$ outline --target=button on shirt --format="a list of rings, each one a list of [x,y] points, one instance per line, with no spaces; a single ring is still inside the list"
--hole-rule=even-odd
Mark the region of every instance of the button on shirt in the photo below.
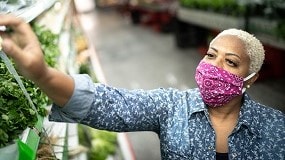
[[[111,87],[100,83],[93,83],[91,79],[86,75],[73,75],[75,86],[74,92],[71,98],[63,108],[53,105],[49,119],[53,121],[77,123],[81,123],[99,129],[121,132],[136,131],[152,131],[157,133],[160,139],[161,149],[161,156],[163,160],[182,160],[184,159],[211,160],[215,159],[216,154],[215,147],[215,133],[212,127],[207,107],[203,102],[197,88],[183,91],[171,88],[165,89],[161,88],[152,90],[129,90]],[[284,160],[285,152],[285,115],[281,112],[255,102],[245,93],[244,98],[239,117],[238,122],[232,133],[228,138],[229,155],[229,159],[249,160],[253,159],[276,160]]]

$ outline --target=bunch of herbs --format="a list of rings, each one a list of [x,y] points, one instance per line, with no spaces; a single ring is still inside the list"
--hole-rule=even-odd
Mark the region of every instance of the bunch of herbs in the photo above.
[[[3,61],[1,59],[0,64],[0,148],[5,146],[11,143],[16,139],[18,139],[21,133],[28,127],[32,127],[37,123],[37,118],[36,111],[33,110],[20,87],[19,86],[14,77],[8,70]],[[57,62],[57,58],[60,52],[57,44],[58,40],[58,35],[54,34],[48,29],[33,23],[32,26],[41,44],[45,59],[46,63],[51,67],[55,67]],[[40,116],[46,116],[47,112],[45,108],[50,102],[48,98],[32,81],[28,80],[21,76],[20,77],[38,112]],[[12,60],[11,61],[14,66],[15,66]]]

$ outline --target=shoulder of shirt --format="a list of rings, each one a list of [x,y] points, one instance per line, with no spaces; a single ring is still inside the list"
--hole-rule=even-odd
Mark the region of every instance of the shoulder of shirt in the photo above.
[[[262,136],[266,135],[266,132],[268,132],[276,134],[285,134],[284,129],[285,131],[285,114],[278,110],[262,104],[256,102],[251,99],[250,98],[248,94],[245,94],[244,98],[244,102],[240,112],[240,118],[239,123],[241,123],[247,126],[253,133],[258,135],[262,137]]]

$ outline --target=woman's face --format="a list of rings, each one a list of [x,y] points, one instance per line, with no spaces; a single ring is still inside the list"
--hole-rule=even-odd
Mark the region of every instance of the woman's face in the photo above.
[[[213,41],[212,42],[204,58],[203,57],[203,61],[211,64],[218,67],[222,68],[227,71],[233,74],[237,75],[241,77],[247,77],[249,73],[249,69],[250,59],[246,52],[245,46],[242,40],[241,41],[238,37],[231,35],[224,35],[217,38]]]

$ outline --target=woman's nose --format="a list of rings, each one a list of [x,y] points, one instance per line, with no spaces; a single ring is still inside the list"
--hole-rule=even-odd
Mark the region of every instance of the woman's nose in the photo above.
[[[218,58],[218,56],[216,59],[209,62],[210,63],[215,66],[221,68],[223,68],[223,63],[222,58]]]

